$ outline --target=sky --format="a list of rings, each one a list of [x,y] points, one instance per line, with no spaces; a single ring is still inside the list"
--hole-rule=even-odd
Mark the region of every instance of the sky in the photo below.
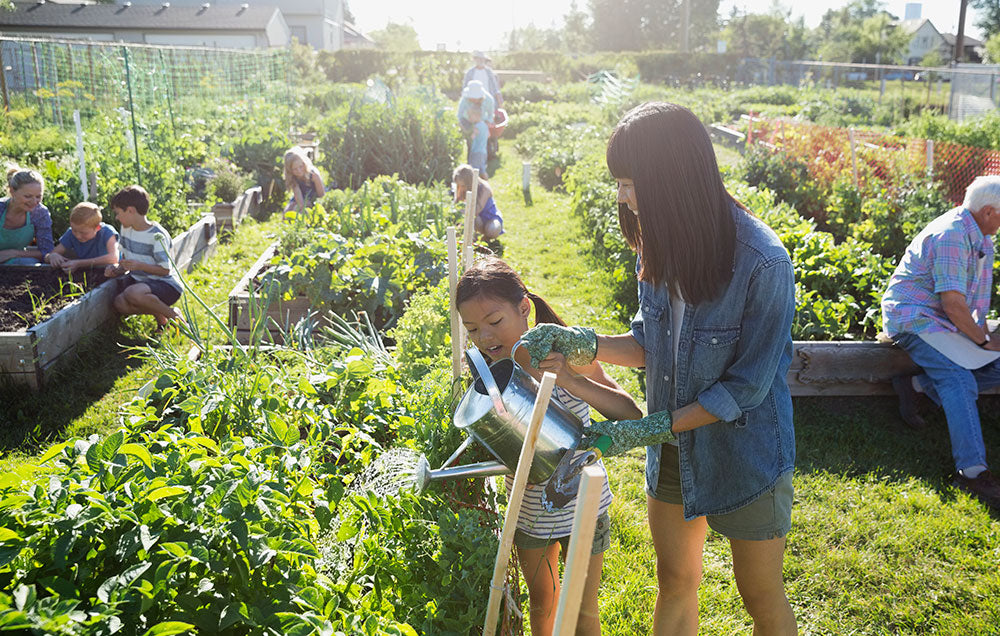
[[[565,15],[570,9],[573,0],[496,0],[471,4],[445,0],[348,0],[348,4],[360,29],[365,32],[384,28],[388,22],[410,24],[416,29],[422,49],[432,50],[443,44],[448,51],[503,50],[506,35],[513,27],[522,27],[531,24],[545,28],[561,26]],[[957,32],[959,0],[923,0],[921,17],[929,19],[940,32]],[[804,17],[807,27],[817,26],[826,10],[844,7],[849,0],[811,0],[800,2],[785,1],[780,3],[786,8],[793,5],[792,18]],[[766,13],[773,4],[773,0],[720,0],[720,16],[728,16],[733,6],[750,13]],[[975,26],[976,12],[970,6],[966,19],[966,33],[981,40],[981,34]],[[886,0],[885,5],[889,12],[902,18],[907,0]],[[482,19],[481,14],[488,6],[495,9],[492,15]],[[577,5],[584,8],[588,6],[587,0],[577,0]]]

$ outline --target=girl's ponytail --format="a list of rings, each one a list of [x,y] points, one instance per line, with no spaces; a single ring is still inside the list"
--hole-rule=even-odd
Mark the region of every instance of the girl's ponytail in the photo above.
[[[562,320],[545,300],[536,294],[525,290],[525,295],[530,299],[534,306],[535,310],[535,314],[536,324],[543,323],[554,323],[565,327],[566,323]]]

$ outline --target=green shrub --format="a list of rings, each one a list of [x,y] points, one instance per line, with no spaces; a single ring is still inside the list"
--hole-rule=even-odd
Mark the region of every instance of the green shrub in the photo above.
[[[775,152],[759,144],[751,147],[743,155],[739,171],[740,175],[748,184],[766,188],[774,192],[778,199],[786,202],[804,214],[822,220],[826,210],[819,203],[821,195],[805,164],[781,152]]]
[[[417,96],[403,96],[390,103],[355,101],[346,116],[327,119],[321,127],[321,163],[339,187],[359,187],[365,180],[375,176],[396,174],[405,181],[414,184],[449,180],[463,149],[462,139],[453,106],[438,100],[431,101]]]

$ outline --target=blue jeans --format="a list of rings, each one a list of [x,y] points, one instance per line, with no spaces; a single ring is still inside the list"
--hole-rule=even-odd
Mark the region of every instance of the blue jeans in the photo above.
[[[487,143],[489,136],[489,127],[485,122],[479,121],[472,126],[473,136],[469,146],[468,157],[468,163],[474,168],[479,170],[481,176],[485,176],[487,161]]]
[[[978,369],[970,370],[959,366],[915,334],[904,333],[894,336],[895,342],[907,351],[914,363],[922,368],[923,374],[917,376],[918,381],[928,396],[944,409],[951,441],[953,457],[957,471],[978,465],[986,466],[985,450],[977,404],[977,399],[980,392],[1000,385],[1000,359]]]

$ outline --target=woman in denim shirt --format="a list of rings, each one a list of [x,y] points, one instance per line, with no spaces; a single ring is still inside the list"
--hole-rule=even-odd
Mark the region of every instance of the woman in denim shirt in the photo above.
[[[654,634],[696,634],[698,622],[698,589],[701,579],[704,542],[708,526],[730,539],[737,586],[754,624],[754,634],[796,634],[796,620],[784,592],[782,570],[785,536],[790,529],[794,443],[791,399],[785,377],[792,357],[791,325],[794,311],[794,281],[791,260],[775,233],[725,191],[709,136],[698,119],[684,107],[664,103],[645,103],[626,114],[613,132],[607,150],[608,166],[618,182],[619,218],[623,236],[638,253],[639,308],[629,333],[607,337],[584,328],[538,327],[524,335],[534,358],[543,358],[547,349],[619,365],[646,368],[648,417],[636,422],[599,422],[590,427],[615,438],[617,451],[647,443],[647,500],[649,524],[657,557],[658,592],[653,621]]]

